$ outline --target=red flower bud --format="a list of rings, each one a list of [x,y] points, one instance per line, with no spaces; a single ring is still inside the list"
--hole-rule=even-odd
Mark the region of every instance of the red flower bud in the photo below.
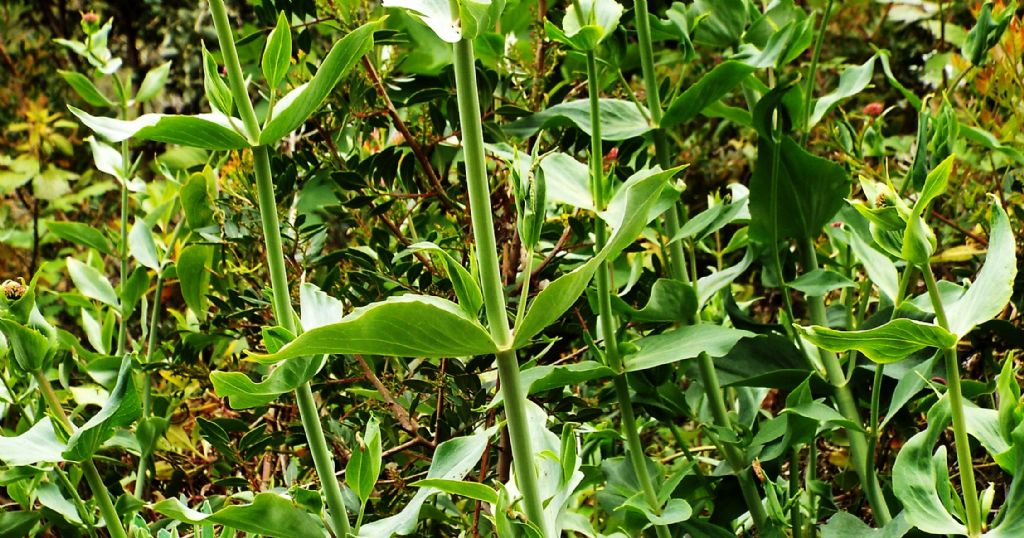
[[[873,102],[866,105],[863,109],[863,113],[868,116],[872,117],[876,117],[882,114],[884,110],[884,105],[879,102]]]

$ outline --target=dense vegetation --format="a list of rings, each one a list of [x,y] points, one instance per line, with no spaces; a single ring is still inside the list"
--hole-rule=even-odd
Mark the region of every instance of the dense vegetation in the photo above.
[[[891,538],[932,535],[1024,537],[1024,409],[1016,350],[1024,346],[1016,239],[1024,225],[1024,24],[1016,2],[720,0],[652,3],[642,0],[396,0],[98,1],[94,3],[12,0],[0,5],[0,281],[0,500],[0,536],[147,537],[633,536]]]

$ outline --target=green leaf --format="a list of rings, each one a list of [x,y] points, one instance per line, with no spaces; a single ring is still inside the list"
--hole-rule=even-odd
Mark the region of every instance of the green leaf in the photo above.
[[[596,361],[582,361],[577,363],[567,364],[555,364],[534,366],[521,371],[521,386],[525,388],[523,397],[536,393],[560,388],[576,386],[597,379],[610,378],[616,373],[606,366]],[[502,392],[498,391],[488,406],[488,409],[494,408],[504,400]]]
[[[380,20],[362,25],[335,43],[310,81],[296,88],[283,97],[274,108],[272,119],[265,125],[259,137],[260,145],[268,145],[274,143],[299,127],[319,108],[341,79],[347,74],[360,58],[373,48],[373,33],[380,25]]]
[[[648,302],[639,310],[633,308],[616,295],[612,296],[612,308],[632,321],[649,322],[683,322],[692,318],[697,313],[697,297],[692,285],[676,280],[663,278],[658,280],[652,285]]]
[[[838,102],[851,97],[863,91],[871,81],[877,54],[861,65],[848,67],[840,75],[838,86],[835,90],[816,100],[809,118],[809,123],[805,128],[809,130],[818,123]]]
[[[48,221],[46,224],[46,229],[61,239],[80,245],[93,248],[104,254],[112,254],[112,248],[110,242],[100,229],[83,223],[66,221]]]
[[[205,320],[208,312],[206,295],[209,287],[210,279],[210,273],[209,268],[212,262],[213,254],[213,247],[209,245],[193,244],[186,247],[180,252],[176,265],[176,269],[181,292],[186,304],[196,315],[201,320]]]
[[[455,438],[438,445],[433,455],[426,479],[461,480],[470,472],[478,466],[480,458],[486,448],[490,434],[486,430],[469,436]],[[389,537],[396,534],[405,535],[411,534],[415,531],[420,511],[426,501],[441,490],[431,487],[421,487],[399,513],[384,519],[364,524],[359,536],[374,537]]]
[[[314,377],[320,370],[325,362],[323,356],[302,356],[286,362],[277,367],[261,381],[255,383],[245,373],[217,371],[211,372],[210,376],[215,392],[219,397],[227,399],[232,409],[248,409],[263,406],[281,396],[294,390]]]
[[[624,357],[624,367],[626,372],[639,371],[697,357],[702,353],[706,353],[711,357],[720,357],[726,355],[740,339],[754,336],[755,333],[706,323],[695,325],[687,325],[659,335],[645,337],[635,342],[638,351]]]
[[[834,162],[810,154],[787,136],[781,141],[780,158],[778,165],[777,212],[775,222],[771,219],[772,172],[775,144],[762,138],[758,147],[758,158],[750,184],[750,239],[763,244],[773,241],[773,228],[777,228],[779,241],[786,238],[803,239],[817,237],[822,227],[827,224],[843,205],[850,190],[850,185],[845,169]]]
[[[219,68],[213,57],[203,43],[202,50],[204,73],[204,88],[206,97],[213,109],[220,112],[226,116],[231,116],[233,101],[233,97],[230,90],[220,74]]]
[[[976,23],[968,33],[961,50],[962,55],[975,66],[983,64],[989,50],[998,44],[1009,23],[1016,11],[1017,3],[1014,1],[1005,6],[998,16],[993,16],[992,10],[993,6],[992,2],[986,1],[982,6]]]
[[[0,328],[7,340],[18,366],[25,372],[33,372],[45,369],[54,351],[50,338],[34,327],[27,327],[15,321],[0,317]]]
[[[135,99],[136,103],[142,103],[150,101],[162,91],[166,83],[169,73],[171,62],[168,61],[148,71],[136,94]]]
[[[694,28],[694,42],[709,45],[719,49],[728,47],[736,44],[749,22],[749,13],[745,0],[696,0],[691,7],[691,15],[694,19],[699,21]]]
[[[457,43],[462,37],[462,33],[457,16],[451,11],[451,3],[447,0],[385,0],[383,3],[384,7],[406,9],[419,18],[442,40],[448,43]]]
[[[694,118],[712,104],[717,102],[731,91],[756,70],[752,65],[736,60],[728,60],[720,63],[690,86],[681,94],[677,96],[667,108],[661,122],[662,128],[669,128],[688,121]]]
[[[456,480],[434,479],[425,479],[410,484],[411,486],[420,488],[429,487],[451,495],[456,495],[483,502],[493,505],[496,505],[498,501],[498,494],[496,490],[484,484],[477,482],[471,482]]]
[[[278,352],[257,357],[260,362],[273,362],[307,355],[330,354],[359,354],[429,358],[458,357],[493,354],[498,351],[489,334],[476,320],[469,317],[455,304],[442,298],[410,294],[391,298],[355,310],[339,322],[305,332]]]
[[[643,499],[643,495],[639,493],[625,501],[623,507],[642,514],[650,524],[654,525],[663,526],[676,524],[690,519],[692,515],[692,507],[683,499],[676,498],[670,499],[661,512],[661,514],[656,514],[650,505]]]
[[[66,263],[69,274],[77,289],[83,295],[101,302],[115,308],[119,308],[119,302],[117,294],[105,276],[96,269],[68,256]]]
[[[443,261],[446,272],[458,299],[459,306],[472,318],[477,316],[483,304],[482,293],[476,278],[460,263],[438,245],[428,242],[418,242],[407,247],[408,252],[424,251],[433,252],[440,256]]]
[[[255,495],[251,504],[228,505],[210,514],[186,507],[176,499],[169,499],[158,502],[150,507],[156,512],[173,519],[195,525],[204,525],[217,524],[247,533],[276,538],[311,538],[328,536],[319,519],[298,506],[289,498],[277,493],[263,492]]]
[[[300,320],[303,331],[307,331],[342,321],[344,312],[344,304],[339,300],[332,297],[313,284],[304,282],[300,287]]]
[[[832,290],[843,288],[855,287],[856,283],[845,276],[833,271],[819,268],[803,274],[785,285],[796,290],[808,296],[816,297],[825,295]]]
[[[123,167],[124,163],[122,156],[119,151],[108,145],[97,140],[92,135],[85,139],[89,144],[92,151],[94,162],[97,169],[116,178],[122,182],[126,182],[127,174]]]
[[[820,326],[804,327],[796,326],[810,342],[819,347],[836,353],[857,350],[876,363],[885,364],[899,361],[916,352],[929,347],[948,349],[956,344],[957,337],[937,325],[902,318],[890,321],[876,328],[851,331],[840,331]]]
[[[89,104],[96,107],[111,107],[115,104],[110,101],[107,97],[103,95],[89,78],[77,72],[71,71],[58,70],[59,75],[72,87],[79,96]]]
[[[1006,213],[996,198],[990,194],[992,206],[990,221],[990,238],[985,262],[972,284],[958,300],[946,306],[946,311],[950,326],[950,331],[960,337],[964,336],[978,324],[994,318],[1003,310],[1010,300],[1017,272],[1017,264],[1015,254],[1015,238]]]
[[[847,512],[838,512],[821,528],[822,538],[902,538],[912,529],[905,516],[905,512],[901,512],[882,528],[873,528],[854,515]]]
[[[133,380],[132,362],[129,355],[125,355],[121,362],[116,384],[100,411],[74,432],[68,440],[66,450],[62,453],[66,460],[81,462],[91,458],[104,442],[112,437],[117,429],[131,425],[141,415],[141,402]]]
[[[291,30],[287,15],[282,10],[278,16],[276,27],[271,32],[266,43],[261,62],[263,74],[269,88],[273,91],[286,76],[291,62],[292,43]]]
[[[210,191],[211,176],[204,171],[191,174],[182,185],[179,195],[187,224],[190,229],[195,230],[206,227],[214,222],[214,201]]]
[[[634,174],[617,192],[612,202],[621,197],[626,200],[620,203],[625,209],[618,214],[619,221],[609,223],[614,231],[606,246],[586,263],[571,272],[556,279],[543,289],[529,305],[526,315],[515,328],[514,347],[518,349],[529,344],[532,338],[554,322],[573,305],[583,292],[598,268],[604,260],[613,258],[636,239],[650,220],[656,217],[650,211],[668,180],[676,174],[682,167],[667,170],[649,169]]]
[[[493,33],[505,4],[505,0],[459,0],[459,11],[458,22],[461,26],[461,36],[465,39],[474,39],[488,33]]]
[[[230,150],[246,148],[250,145],[245,138],[233,129],[231,121],[241,125],[238,120],[231,120],[222,114],[216,113],[191,116],[179,115],[147,114],[130,121],[93,116],[69,105],[71,112],[96,133],[113,142],[118,142],[131,138],[161,142],[212,150]]]
[[[380,474],[382,455],[382,445],[379,424],[375,417],[371,417],[367,424],[362,439],[358,439],[358,445],[353,447],[346,469],[345,481],[364,505],[369,498]]]
[[[160,257],[151,231],[144,220],[137,218],[128,236],[130,254],[142,265],[153,270],[159,270],[160,266]]]
[[[946,191],[955,156],[950,155],[927,174],[923,188],[911,211],[903,237],[902,256],[905,260],[919,266],[929,263],[929,259],[936,247],[936,240],[933,233],[924,221],[924,214],[932,201]]]
[[[553,39],[566,44],[580,51],[593,51],[601,41],[613,32],[618,25],[622,13],[623,7],[614,0],[581,0],[571,4],[566,11],[561,30],[545,20],[545,27],[549,36]]]
[[[934,534],[943,534],[966,535],[966,527],[948,513],[938,488],[949,488],[949,478],[946,447],[940,445],[933,455],[932,450],[941,432],[945,427],[948,420],[940,418],[940,403],[948,400],[945,396],[928,412],[928,425],[927,429],[914,435],[899,451],[893,469],[893,485],[896,496],[902,502],[907,522],[922,531]]]
[[[52,423],[49,417],[44,417],[22,434],[10,437],[0,436],[0,459],[9,467],[29,465],[35,465],[41,463],[56,463],[64,461],[63,453],[65,446],[57,437]]]
[[[557,152],[549,155],[541,160],[540,167],[545,177],[547,200],[551,203],[556,204],[561,203],[587,210],[594,210],[593,199],[589,187],[589,168],[566,153]]]
[[[506,134],[517,138],[524,139],[534,135],[539,130],[559,126],[575,125],[588,135],[592,135],[592,125],[590,117],[589,100],[583,99],[558,104],[541,111],[509,123],[503,127]],[[632,101],[616,99],[600,99],[600,118],[602,139],[613,141],[624,140],[642,135],[650,131],[652,127],[648,121],[648,113]]]

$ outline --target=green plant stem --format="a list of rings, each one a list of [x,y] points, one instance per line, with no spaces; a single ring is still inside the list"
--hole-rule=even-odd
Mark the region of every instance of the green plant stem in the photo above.
[[[796,445],[791,448],[789,474],[789,490],[791,506],[791,523],[793,535],[795,537],[803,535],[803,520],[801,503],[798,499],[800,492],[800,457],[801,445]]]
[[[151,364],[156,343],[157,327],[159,323],[162,304],[162,294],[165,282],[164,277],[164,265],[169,258],[184,228],[180,221],[176,226],[166,252],[157,271],[157,280],[155,286],[152,310],[148,331],[147,346],[146,353],[143,365],[147,366]],[[144,495],[147,479],[146,475],[150,464],[149,453],[139,459],[134,495],[142,500]],[[147,371],[143,375],[142,398],[142,419],[145,419],[151,415],[152,401],[152,374]]]
[[[641,66],[651,120],[655,127],[653,138],[657,162],[664,170],[671,167],[667,140],[664,132],[660,127],[663,111],[660,96],[660,91],[655,70],[647,0],[634,0]],[[752,475],[737,447],[723,443],[723,452],[738,478],[744,498],[755,525],[763,535],[769,527],[768,518]],[[702,383],[717,425],[724,428],[732,429],[733,425],[727,413],[723,394],[712,359],[706,354],[701,354],[698,360]],[[677,240],[669,245],[668,260],[669,275],[673,278],[687,283],[686,262],[682,242]],[[665,228],[669,238],[675,237],[680,227],[679,211],[674,206],[665,213]]]
[[[975,538],[981,536],[982,525],[980,504],[976,485],[964,410],[964,399],[961,387],[961,380],[955,343],[953,346],[942,350],[944,357],[947,391],[950,401],[955,445],[966,514],[968,537]],[[929,264],[920,267],[935,314],[938,325],[944,329],[949,330],[948,321],[934,275]]]
[[[83,500],[79,494],[76,487],[72,484],[65,471],[59,467],[54,467],[53,470],[59,481],[65,488],[70,496],[71,500],[83,522],[90,537],[96,538],[96,533],[94,515],[86,506]]]
[[[616,372],[613,383],[621,416],[621,429],[626,441],[629,458],[645,499],[654,514],[661,515],[662,509],[648,467],[636,422],[628,385],[617,343],[617,324],[611,307],[611,264],[605,260],[598,269],[596,275],[599,316],[607,363]],[[590,159],[591,187],[597,211],[603,211],[607,206],[606,196],[608,188],[604,181],[600,113],[600,83],[593,51],[587,51],[586,56],[590,112],[592,129]],[[608,230],[603,221],[595,217],[595,251],[600,251],[606,246]],[[668,526],[658,525],[655,530],[659,538],[670,538]]]
[[[261,217],[268,265],[271,278],[273,310],[278,323],[293,334],[298,329],[294,313],[292,309],[271,172],[268,148],[264,146],[252,147],[258,201]],[[348,517],[335,471],[333,456],[325,438],[318,409],[308,380],[295,390],[295,396],[308,444],[329,510],[334,532],[343,537],[350,533]],[[247,93],[225,8],[222,0],[210,0],[209,5],[223,56],[233,97],[249,136],[258,139],[259,127],[255,112]]]
[[[801,146],[806,145],[808,139],[810,134],[809,120],[811,112],[811,105],[813,98],[815,79],[826,28],[829,21],[833,6],[834,0],[828,0],[815,40],[811,63],[809,67],[804,92],[803,123],[803,132],[801,140]]]
[[[862,432],[847,430],[854,468],[864,490],[876,521],[881,527],[891,521],[891,515],[876,474],[867,467],[869,459],[868,453],[869,447],[867,435]],[[840,412],[843,416],[857,424],[863,424],[858,407],[840,361],[835,354],[822,349],[819,354],[826,372],[827,380],[833,387],[835,400]],[[807,300],[812,322],[817,325],[827,326],[827,317],[823,296],[808,296]],[[817,256],[813,239],[807,238],[802,241],[801,248],[804,258],[804,271],[808,272],[818,268]]]
[[[108,491],[94,463],[91,458],[80,463],[84,477],[93,493],[93,497],[99,509],[108,531],[112,538],[129,538],[122,525]],[[75,428],[65,412],[45,373],[41,369],[33,373],[50,411],[61,423],[67,431],[74,431]]]
[[[660,95],[660,89],[654,67],[654,59],[647,0],[634,0],[634,7],[636,15],[636,27],[638,36],[642,74],[651,121],[654,127],[653,137],[657,162],[664,169],[671,168],[668,142],[664,132],[660,127],[663,111]],[[682,241],[676,241],[668,245],[668,265],[670,277],[686,282],[685,270],[686,264]],[[679,212],[675,207],[665,212],[665,231],[669,239],[675,237],[680,228]]]
[[[495,355],[514,461],[516,466],[516,480],[522,494],[527,518],[540,528],[543,536],[548,537],[538,481],[533,447],[527,414],[525,392],[522,388],[518,359],[512,346],[512,335],[509,325],[497,254],[496,243],[490,205],[490,192],[486,169],[473,45],[471,40],[463,39],[454,44],[454,62],[458,105],[462,132],[462,139],[473,233],[487,321],[490,333],[500,351]]]
[[[121,183],[120,212],[120,226],[121,240],[119,252],[120,260],[120,280],[119,285],[120,297],[125,297],[128,277],[128,233],[129,193],[127,184],[130,180],[131,173],[130,168],[131,164],[129,156],[129,142],[127,139],[121,142],[120,148],[123,176]],[[122,120],[128,120],[128,94],[130,90],[130,84],[126,87],[116,73],[113,78],[118,87],[122,99],[120,116]],[[118,329],[117,346],[117,355],[121,356],[125,353],[127,337],[127,316],[122,312]]]
[[[867,469],[875,472],[875,454],[881,434],[879,428],[880,400],[885,367],[885,363],[878,363],[875,367],[871,397],[870,418],[870,432]],[[890,321],[896,318],[896,312],[904,300],[914,269],[912,265],[907,265],[901,274],[896,297],[894,298],[893,311],[890,317]]]

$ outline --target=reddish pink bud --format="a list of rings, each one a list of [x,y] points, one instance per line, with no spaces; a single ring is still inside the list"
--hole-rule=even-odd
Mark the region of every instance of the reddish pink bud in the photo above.
[[[842,228],[843,226],[843,222],[839,221],[836,221],[831,223],[831,227],[834,228]]]
[[[873,102],[866,105],[863,109],[863,113],[868,116],[872,117],[876,117],[882,114],[884,107],[882,103],[878,102]]]
[[[98,14],[92,11],[82,13],[82,18],[83,22],[88,23],[96,23],[100,20]]]
[[[604,158],[605,161],[613,161],[617,159],[618,155],[618,149],[617,147],[613,147],[606,155]]]

